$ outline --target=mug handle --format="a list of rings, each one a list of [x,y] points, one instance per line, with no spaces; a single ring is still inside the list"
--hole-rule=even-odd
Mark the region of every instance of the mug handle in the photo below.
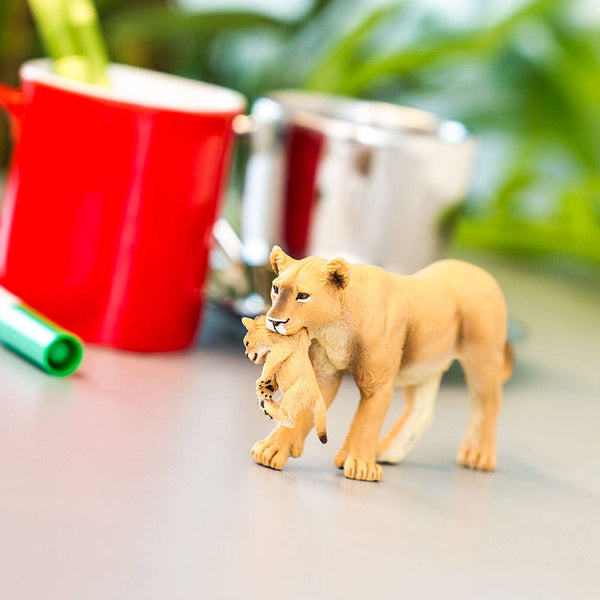
[[[25,102],[24,95],[22,91],[11,87],[0,84],[0,106],[6,109],[10,117],[11,129],[14,136],[18,138],[25,110]]]

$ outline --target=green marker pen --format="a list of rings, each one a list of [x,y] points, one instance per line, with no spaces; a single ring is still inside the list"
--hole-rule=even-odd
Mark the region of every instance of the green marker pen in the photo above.
[[[80,364],[83,354],[83,348],[81,340],[48,319],[27,305],[14,295],[0,286],[0,342],[21,355],[50,374],[56,376],[65,376],[73,373]]]

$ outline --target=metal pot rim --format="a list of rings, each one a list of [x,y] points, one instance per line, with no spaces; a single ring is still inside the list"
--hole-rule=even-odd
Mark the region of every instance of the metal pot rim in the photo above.
[[[440,119],[434,115],[422,110],[390,103],[356,99],[340,96],[296,90],[276,90],[257,100],[252,107],[252,116],[260,120],[289,123],[318,132],[329,137],[341,138],[369,146],[395,146],[406,141],[407,137],[417,136],[452,144],[462,144],[471,138],[467,128],[458,121]]]

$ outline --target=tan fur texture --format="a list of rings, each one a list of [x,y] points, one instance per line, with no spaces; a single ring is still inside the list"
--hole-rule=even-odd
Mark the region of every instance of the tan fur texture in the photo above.
[[[350,264],[340,258],[328,261],[317,257],[295,260],[274,246],[270,258],[276,275],[272,294],[272,306],[267,315],[267,325],[272,331],[289,337],[306,328],[312,342],[309,352],[314,371],[326,405],[330,405],[336,395],[343,373],[350,371],[360,391],[361,399],[349,431],[335,461],[348,478],[372,481],[382,479],[382,468],[376,461],[396,462],[402,459],[430,424],[439,380],[454,359],[458,359],[463,367],[472,398],[468,427],[456,460],[463,466],[484,470],[496,469],[496,422],[501,400],[501,388],[512,369],[512,354],[507,342],[507,315],[503,295],[495,280],[484,270],[465,262],[454,260],[439,261],[411,276],[392,274],[378,267]],[[305,438],[312,426],[311,414],[304,411],[298,414],[294,428],[277,427],[267,438],[255,445],[254,457],[260,464],[281,468],[289,456],[300,456]],[[394,386],[403,386],[407,400],[405,413],[378,445],[380,429],[391,402]]]
[[[311,413],[317,435],[322,443],[327,443],[326,421],[327,409],[319,388],[309,357],[310,340],[306,329],[301,329],[293,335],[281,336],[268,330],[265,325],[265,316],[260,316],[255,319],[243,318],[242,322],[248,331],[243,341],[246,348],[246,355],[256,362],[265,361],[261,376],[256,383],[256,390],[260,405],[266,415],[290,429],[295,426],[298,413],[304,410]],[[279,388],[283,394],[280,403],[273,402],[273,395]],[[252,452],[255,458],[261,455],[260,447]],[[271,466],[278,469],[276,460]]]

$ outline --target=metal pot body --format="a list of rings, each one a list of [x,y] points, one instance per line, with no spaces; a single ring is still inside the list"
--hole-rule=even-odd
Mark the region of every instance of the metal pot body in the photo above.
[[[278,91],[256,101],[251,114],[250,154],[246,170],[242,211],[242,237],[245,262],[251,266],[266,265],[271,245],[278,244],[297,259],[311,254],[325,257],[342,256],[351,261],[379,265],[393,272],[411,273],[439,258],[441,251],[438,221],[444,209],[463,198],[468,189],[477,145],[461,123],[440,120],[422,111],[383,103],[357,100],[298,91]]]

